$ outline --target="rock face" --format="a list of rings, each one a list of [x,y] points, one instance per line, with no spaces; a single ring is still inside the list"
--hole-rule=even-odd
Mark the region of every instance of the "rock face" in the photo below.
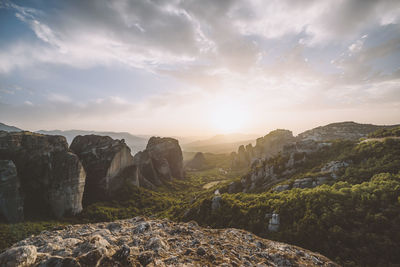
[[[279,230],[280,220],[279,214],[275,213],[271,213],[273,214],[268,214],[267,213],[266,218],[269,218],[269,221],[268,230],[272,232],[277,232]]]
[[[197,152],[194,157],[194,158],[187,162],[185,166],[185,169],[188,170],[193,170],[195,171],[207,169],[209,167],[210,167],[205,158],[203,153],[201,152]]]
[[[66,214],[74,214],[79,213],[82,209],[82,197],[84,189],[86,174],[77,156],[69,151],[65,137],[59,136],[49,136],[27,132],[0,132],[0,160],[11,160],[15,164],[21,187],[22,195],[24,199],[24,203],[23,207],[25,216],[32,217],[39,217],[50,216],[60,217]],[[18,187],[17,183],[11,182],[9,185],[14,183],[13,188]],[[16,204],[20,201],[16,195]],[[18,215],[20,211],[13,211]],[[17,210],[21,208],[16,205]]]
[[[265,136],[257,139],[255,147],[250,144],[246,146],[240,146],[237,153],[231,153],[232,161],[232,168],[239,168],[251,165],[255,160],[260,159],[267,159],[276,155],[283,149],[283,147],[295,141],[292,132],[288,130],[279,129],[272,131]]]
[[[76,136],[71,144],[70,149],[77,154],[83,165],[87,175],[84,196],[84,204],[88,204],[96,201],[105,200],[111,196],[115,190],[121,186],[122,182],[120,175],[123,170],[128,167],[133,165],[133,158],[130,152],[130,148],[125,144],[124,140],[115,140],[108,136],[90,135],[83,136]]]
[[[151,137],[145,150],[137,153],[134,157],[134,164],[137,168],[139,185],[150,188],[161,185],[166,181],[169,181],[174,178],[180,179],[184,178],[183,161],[182,151],[177,140],[172,138]]]
[[[181,148],[179,144],[178,140],[171,138],[151,137],[148,142],[146,149],[151,154],[153,158],[161,158],[165,159],[168,163],[172,177],[180,179],[184,178],[183,163],[183,157]]]
[[[17,243],[11,248],[0,254],[0,263],[11,262],[10,266],[149,266],[328,266],[333,267],[338,265],[321,255],[301,248],[260,238],[246,231],[234,229],[207,229],[199,227],[195,222],[183,223],[176,223],[165,220],[150,220],[140,217],[108,223],[103,223],[69,226],[64,229],[51,232],[43,231],[40,235],[23,240]]]
[[[10,160],[0,160],[0,213],[5,217],[7,221],[11,222],[15,222],[22,221],[24,217],[23,214],[23,201],[20,189],[20,180],[18,176],[15,164]]]

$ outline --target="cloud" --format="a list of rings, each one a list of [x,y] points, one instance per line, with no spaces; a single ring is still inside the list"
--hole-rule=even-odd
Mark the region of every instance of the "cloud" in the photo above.
[[[72,102],[72,99],[69,97],[65,95],[53,93],[50,93],[47,97],[47,98],[50,102],[59,103],[68,103]]]
[[[35,105],[30,105],[25,97],[20,99],[21,105],[2,105],[0,114],[34,124],[23,117],[27,112],[36,118],[43,118],[43,128],[48,121],[60,128],[70,125],[96,128],[103,127],[145,127],[150,132],[170,126],[177,131],[187,127],[201,131],[207,122],[204,116],[218,110],[216,101],[233,103],[241,109],[247,109],[257,119],[278,123],[279,119],[273,112],[315,112],[319,114],[324,110],[336,111],[353,108],[365,111],[367,105],[395,108],[399,104],[400,68],[397,60],[400,49],[399,33],[400,3],[394,0],[373,1],[369,0],[327,0],[273,1],[253,0],[245,1],[233,0],[111,1],[73,1],[38,2],[34,9],[4,1],[0,8],[8,8],[34,35],[3,41],[0,51],[0,74],[8,78],[17,72],[27,76],[38,76],[32,70],[39,69],[51,76],[53,65],[68,66],[63,70],[68,75],[70,69],[94,69],[99,66],[107,69],[127,68],[136,74],[139,69],[152,74],[149,78],[171,77],[175,84],[158,87],[157,93],[140,92],[140,98],[134,93],[112,86],[109,90],[85,95],[82,100],[65,91],[65,84],[56,84],[57,89],[41,88],[42,84],[36,83],[36,90],[49,93],[42,95],[43,101],[34,101]],[[89,87],[83,74],[75,86]],[[140,82],[132,86],[132,91],[140,91]],[[384,29],[388,35],[378,35]]]

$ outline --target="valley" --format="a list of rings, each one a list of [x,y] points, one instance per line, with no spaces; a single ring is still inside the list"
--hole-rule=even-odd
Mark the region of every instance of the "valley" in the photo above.
[[[180,161],[172,163],[179,156],[179,151],[173,152],[177,146],[171,138],[150,139],[147,149],[130,159],[122,160],[128,165],[115,164],[124,170],[108,178],[109,187],[99,185],[96,190],[113,189],[109,191],[100,191],[92,196],[101,196],[85,201],[85,193],[82,211],[55,217],[51,214],[36,214],[31,210],[25,214],[25,220],[10,224],[3,221],[0,225],[0,246],[3,250],[22,239],[45,231],[63,229],[71,224],[89,224],[122,220],[144,215],[143,220],[169,220],[175,222],[187,222],[194,221],[203,227],[244,229],[260,237],[299,246],[323,254],[342,266],[381,266],[399,262],[398,252],[400,241],[400,177],[400,142],[397,129],[394,125],[383,132],[379,130],[361,134],[364,139],[354,138],[354,126],[348,139],[342,129],[342,138],[332,140],[328,139],[311,140],[308,133],[307,138],[287,137],[287,132],[273,132],[257,143],[258,154],[246,154],[241,165],[236,165],[240,157],[234,154],[193,153],[183,152]],[[82,147],[87,159],[82,161],[87,175],[91,175],[89,169],[96,161],[89,153],[111,161],[110,155],[120,155],[126,145],[115,140],[87,135],[86,140],[73,142],[72,149],[78,151],[76,147]],[[171,177],[172,170],[166,171],[167,166],[177,168]],[[99,167],[108,165],[99,165],[94,169],[99,176]],[[184,177],[178,178],[183,169]],[[90,147],[84,148],[86,142]],[[320,136],[318,129],[315,135]],[[286,136],[282,139],[279,134]],[[166,164],[165,159],[171,163]]]

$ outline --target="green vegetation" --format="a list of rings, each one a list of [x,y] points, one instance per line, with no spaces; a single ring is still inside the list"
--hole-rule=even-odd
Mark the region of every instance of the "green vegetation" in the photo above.
[[[305,155],[300,153],[294,156],[300,161],[295,166],[295,170],[284,183],[290,183],[293,179],[322,176],[321,167],[332,161],[346,161],[349,165],[338,173],[339,177],[328,184],[308,189],[294,189],[281,192],[270,192],[222,194],[221,208],[215,211],[211,209],[212,198],[216,189],[226,188],[229,183],[240,179],[246,170],[226,173],[221,168],[228,166],[227,156],[204,154],[218,167],[200,172],[187,172],[186,179],[174,181],[161,187],[154,191],[127,185],[118,193],[118,197],[110,202],[95,203],[89,206],[78,216],[55,222],[27,222],[19,224],[0,224],[0,247],[4,248],[28,235],[65,224],[116,220],[140,215],[177,220],[195,220],[203,226],[240,228],[248,230],[260,236],[300,246],[323,254],[345,266],[391,266],[400,264],[400,187],[400,139],[384,139],[377,141],[362,142],[344,141],[336,141],[314,153]],[[288,156],[279,155],[268,160],[267,164],[273,165],[278,174],[285,171]],[[276,212],[280,217],[279,232],[268,232],[269,217],[265,215]]]
[[[369,138],[377,138],[394,137],[400,137],[400,126],[393,128],[385,128],[374,132],[368,135]]]
[[[400,215],[400,174],[396,175],[385,173],[374,176],[371,181],[355,185],[340,181],[332,186],[325,185],[311,189],[295,189],[277,193],[247,194],[243,193],[233,194],[223,194],[221,208],[213,213],[211,209],[211,199],[196,203],[197,207],[193,208],[187,218],[194,219],[202,225],[209,225],[217,228],[230,227],[246,229],[264,237],[301,246],[321,253],[346,266],[384,266],[400,262]],[[268,232],[268,219],[264,216],[275,212],[280,215],[280,230],[275,233]]]

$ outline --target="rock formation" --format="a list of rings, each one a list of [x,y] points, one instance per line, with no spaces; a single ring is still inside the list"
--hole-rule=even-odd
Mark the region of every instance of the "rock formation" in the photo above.
[[[208,164],[204,155],[202,152],[197,152],[194,157],[194,158],[187,162],[185,166],[185,169],[188,170],[197,171],[206,169],[211,167],[210,164]]]
[[[87,175],[84,196],[84,203],[85,205],[96,201],[105,200],[112,196],[113,192],[121,186],[122,186],[123,180],[120,175],[124,170],[126,168],[133,165],[133,158],[131,154],[130,149],[125,143],[124,140],[115,140],[108,136],[90,135],[86,135],[84,136],[76,136],[71,144],[70,149],[77,154],[83,165]]]
[[[180,179],[184,177],[183,162],[183,158],[181,149],[177,140],[172,138],[151,137],[145,150],[137,153],[134,157],[134,164],[137,168],[139,185],[150,188],[161,185],[166,181],[170,181],[174,178]]]
[[[280,219],[279,214],[275,213],[269,214],[268,212],[265,217],[265,218],[269,219],[268,230],[272,232],[277,232],[279,229],[280,223]]]
[[[20,180],[18,176],[15,164],[10,160],[0,160],[0,213],[4,216],[7,221],[11,222],[15,222],[22,221],[24,217],[23,214],[23,201],[20,189]]]
[[[383,126],[368,124],[361,124],[353,122],[340,122],[338,123],[334,123],[308,130],[295,137],[293,136],[291,131],[279,129],[272,131],[265,136],[257,139],[254,147],[250,144],[246,146],[240,146],[237,153],[233,152],[231,155],[232,168],[235,169],[249,167],[256,159],[267,159],[278,154],[284,150],[293,150],[296,152],[302,152],[309,153],[325,145],[330,145],[326,142],[339,139],[344,140],[351,140],[356,141],[379,129],[389,129],[397,127],[399,125],[393,125]]]
[[[249,166],[257,159],[267,159],[276,155],[282,150],[284,146],[294,142],[295,140],[291,131],[280,129],[272,131],[265,136],[257,139],[254,148],[250,143],[246,146],[240,146],[237,154],[232,152],[232,168],[240,168],[244,167]]]
[[[246,231],[235,229],[208,229],[199,227],[196,222],[182,223],[177,223],[164,220],[150,220],[140,217],[106,223],[67,226],[65,229],[51,232],[45,230],[40,235],[28,238],[17,243],[0,255],[0,265],[20,267],[25,266],[74,266],[78,267],[95,266],[327,266],[334,267],[338,265],[321,255],[298,247],[260,238]],[[279,223],[279,217],[275,214],[273,223]]]
[[[183,164],[183,157],[181,148],[179,144],[178,140],[171,138],[151,137],[148,142],[146,149],[152,156],[154,159],[161,158],[165,159],[168,163],[172,177],[175,178],[181,179],[184,177]]]
[[[14,192],[21,191],[24,201],[23,207],[25,216],[41,218],[51,215],[51,216],[60,217],[66,214],[74,214],[78,213],[82,210],[82,206],[81,202],[85,183],[85,172],[77,156],[69,151],[65,137],[59,136],[49,136],[27,132],[0,132],[0,160],[12,161],[16,168],[16,174],[12,169],[9,161],[7,169],[2,175],[1,180],[14,190]],[[20,196],[15,195],[14,201],[16,210],[7,212],[17,214],[16,218],[21,218],[20,213]],[[19,187],[16,176],[18,176],[21,188],[21,190],[16,189]],[[8,179],[4,173],[13,174]]]

